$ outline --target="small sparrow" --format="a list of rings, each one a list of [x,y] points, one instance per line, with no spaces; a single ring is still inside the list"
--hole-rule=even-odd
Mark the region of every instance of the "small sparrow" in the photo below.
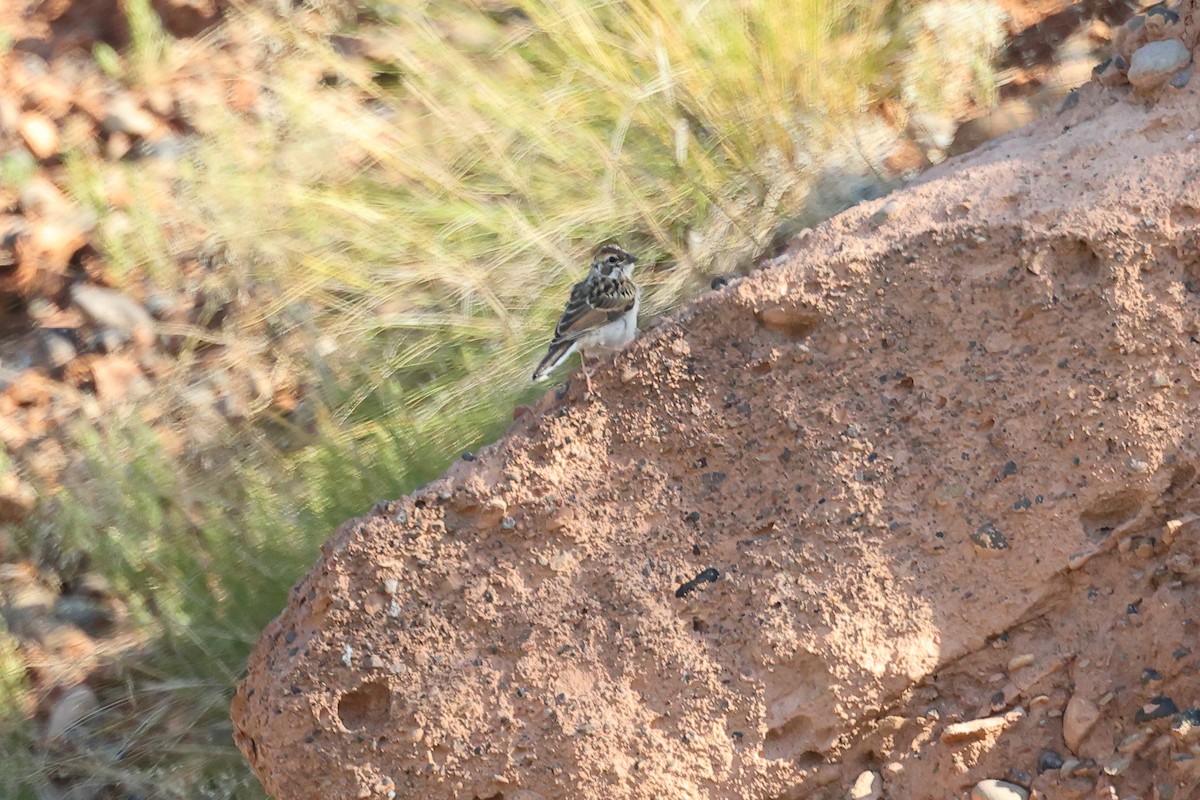
[[[533,381],[539,381],[574,353],[579,353],[587,391],[592,391],[584,354],[620,351],[633,340],[637,331],[637,317],[640,301],[640,289],[629,277],[637,260],[634,256],[615,244],[606,244],[599,249],[593,259],[587,277],[573,287],[568,303],[558,323],[547,353],[533,374]]]

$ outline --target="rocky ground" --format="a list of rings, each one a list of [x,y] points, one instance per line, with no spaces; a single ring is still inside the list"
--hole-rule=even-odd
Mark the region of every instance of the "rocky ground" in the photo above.
[[[1139,17],[1116,32],[1114,59],[1049,118],[934,169],[910,189],[848,211],[804,236],[794,254],[716,290],[644,336],[593,379],[594,396],[548,394],[535,408],[519,409],[509,434],[427,487],[342,526],[257,647],[233,708],[239,746],[271,793],[284,798],[802,798],[1194,798],[1200,795],[1200,652],[1193,610],[1200,601],[1200,456],[1194,432],[1199,393],[1200,85],[1190,78],[1200,13],[1193,6]]]

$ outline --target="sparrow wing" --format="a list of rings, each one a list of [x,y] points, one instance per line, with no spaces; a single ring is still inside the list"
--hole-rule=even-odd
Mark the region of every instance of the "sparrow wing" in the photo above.
[[[636,300],[636,286],[628,279],[615,279],[604,277],[593,277],[576,284],[573,288],[565,310],[556,327],[554,342],[573,341],[588,333],[618,319],[632,309]]]

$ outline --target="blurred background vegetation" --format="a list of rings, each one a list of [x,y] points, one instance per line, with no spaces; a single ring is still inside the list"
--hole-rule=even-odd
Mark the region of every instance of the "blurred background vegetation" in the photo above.
[[[82,233],[60,266],[47,261],[11,294],[3,380],[20,433],[6,439],[5,469],[37,500],[3,526],[5,632],[0,637],[0,797],[131,798],[261,797],[231,739],[227,705],[250,648],[335,526],[434,477],[453,459],[503,433],[514,407],[545,392],[527,381],[571,283],[580,278],[594,244],[614,237],[642,256],[646,316],[664,313],[706,288],[714,275],[755,270],[783,252],[795,233],[866,197],[875,197],[946,154],[957,122],[988,111],[1006,78],[998,63],[1010,15],[986,0],[687,0],[212,3],[212,18],[191,30],[161,1],[112,2],[115,29],[88,32],[76,54],[38,53],[14,27],[0,41],[15,92],[57,78],[75,98],[64,113],[45,110],[58,138],[47,153],[25,121],[42,96],[18,98],[17,131],[0,161],[0,180],[37,241],[47,238],[43,181],[50,181]],[[102,338],[108,328],[68,290],[78,282],[117,290],[156,316],[154,341],[80,344],[80,330]],[[84,11],[50,21],[46,36],[69,37],[93,22]],[[55,358],[59,332],[71,330],[73,351]],[[18,343],[33,341],[42,355],[22,363]]]

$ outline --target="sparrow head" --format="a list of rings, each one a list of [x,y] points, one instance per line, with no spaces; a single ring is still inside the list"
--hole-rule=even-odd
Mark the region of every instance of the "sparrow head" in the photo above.
[[[637,261],[636,257],[615,244],[604,244],[596,253],[592,261],[591,269],[602,276],[615,278],[622,277],[628,277]]]

